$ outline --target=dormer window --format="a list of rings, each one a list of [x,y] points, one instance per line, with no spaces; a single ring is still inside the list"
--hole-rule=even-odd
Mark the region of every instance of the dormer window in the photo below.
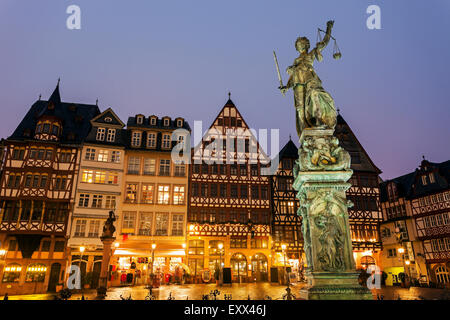
[[[177,119],[177,127],[179,128],[183,127],[183,120],[181,119]]]
[[[157,118],[155,117],[151,117],[150,120],[150,125],[155,126],[156,126],[156,122]]]
[[[422,175],[421,180],[422,178],[422,183],[424,186],[427,185],[427,176],[426,175]]]
[[[39,120],[36,126],[35,134],[35,138],[37,139],[44,140],[58,140],[58,138],[60,134],[62,129],[60,123],[56,122],[51,122],[47,120],[41,120],[43,119]]]
[[[45,133],[50,133],[50,124],[48,123],[44,123],[42,132]]]
[[[137,124],[143,124],[143,116],[139,115],[140,116],[137,116],[136,120]]]
[[[106,132],[105,128],[97,128],[97,132],[96,139],[98,141],[104,141],[105,137],[105,130]]]
[[[389,183],[387,187],[388,195],[390,201],[394,201],[397,197],[397,189],[395,183]]]
[[[108,129],[107,134],[107,142],[114,142],[115,140],[116,129]]]
[[[168,118],[164,118],[163,122],[164,126],[169,126],[170,122],[170,119]]]
[[[435,183],[434,173],[430,173],[429,176],[430,183]]]
[[[57,136],[59,132],[59,126],[55,125],[53,125],[52,128],[52,134]]]

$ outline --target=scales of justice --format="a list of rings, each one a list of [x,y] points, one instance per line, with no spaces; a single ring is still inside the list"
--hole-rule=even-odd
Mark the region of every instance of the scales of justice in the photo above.
[[[283,95],[290,89],[293,89],[296,125],[300,146],[298,153],[299,157],[294,166],[294,181],[293,185],[300,203],[297,214],[302,217],[302,229],[307,267],[306,269],[307,283],[306,287],[300,290],[300,299],[323,300],[373,300],[370,290],[359,284],[352,251],[352,246],[348,214],[348,208],[353,205],[346,197],[346,192],[351,185],[348,181],[354,172],[350,168],[351,159],[349,153],[340,146],[338,138],[333,135],[337,120],[337,114],[333,98],[322,86],[322,82],[315,72],[313,65],[315,60],[322,61],[322,53],[331,39],[335,40],[333,58],[340,59],[341,55],[336,40],[331,33],[335,21],[328,21],[326,31],[318,29],[318,39],[315,47],[311,50],[308,38],[300,36],[294,43],[299,55],[287,69],[289,76],[287,84],[283,85],[275,51],[274,57],[280,85],[279,89]],[[324,33],[323,40],[320,33]]]

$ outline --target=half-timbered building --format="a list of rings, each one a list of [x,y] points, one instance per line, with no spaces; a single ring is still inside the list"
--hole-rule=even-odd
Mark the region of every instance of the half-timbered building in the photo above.
[[[0,223],[0,240],[2,247],[6,250],[5,265],[0,274],[0,294],[33,293],[51,291],[63,280],[66,263],[67,226],[69,215],[72,210],[77,176],[79,171],[81,143],[90,130],[90,120],[99,113],[98,107],[94,105],[61,102],[58,84],[48,101],[39,100],[34,103],[11,136],[4,141],[3,175],[0,181],[0,204],[1,208]]]
[[[247,124],[230,98],[218,115],[201,141],[193,150],[189,176],[188,237],[188,264],[192,275],[199,281],[202,275],[209,273],[213,276],[219,270],[221,265],[226,268],[231,267],[232,281],[267,281],[270,264],[270,201],[268,176],[263,174],[267,164],[267,158]],[[203,280],[208,281],[208,277],[203,276]]]
[[[292,187],[294,179],[293,174],[293,167],[295,162],[298,158],[298,148],[290,138],[288,143],[283,147],[275,159],[278,164],[278,168],[274,175],[270,176],[271,191],[272,231],[273,247],[272,245],[273,266],[277,265],[280,266],[290,265],[292,274],[298,279],[302,268],[303,239],[301,229],[301,222],[302,218],[297,213],[299,203],[296,197],[296,192]]]
[[[381,230],[385,257],[384,270],[388,276],[389,284],[401,283],[400,273],[405,273],[408,283],[432,283],[442,287],[450,284],[450,161],[435,163],[423,160],[419,168],[412,172],[397,178],[386,181],[381,184],[381,200],[383,211],[383,222]]]
[[[353,174],[350,181],[352,185],[347,192],[347,198],[353,202],[354,206],[348,209],[354,256],[357,266],[364,268],[371,264],[379,263],[378,256],[381,250],[381,241],[379,237],[379,225],[382,219],[379,203],[379,176],[381,172],[374,164],[340,113],[337,118],[335,133],[339,140],[341,146],[351,154],[351,167]],[[271,179],[272,228],[274,256],[282,265],[286,257],[293,272],[302,269],[301,253],[302,249],[301,218],[297,216],[298,202],[295,191],[292,187],[293,179],[293,174],[292,170],[294,161],[298,158],[298,147],[290,140],[282,149],[278,156],[278,169]],[[286,245],[286,252],[282,253],[282,244]]]
[[[412,213],[415,223],[418,239],[422,241],[423,253],[429,277],[429,281],[444,286],[450,286],[450,160],[442,163],[433,163],[426,160],[423,160],[419,168],[415,173],[415,180],[411,192],[411,199]]]
[[[382,247],[382,243],[380,238],[379,227],[382,220],[382,215],[379,202],[379,187],[381,170],[375,165],[345,120],[342,115],[338,114],[335,134],[339,141],[341,147],[348,151],[351,157],[351,167],[353,174],[350,180],[351,186],[347,192],[347,199],[353,202],[353,206],[348,209],[349,219],[354,256],[357,268],[361,268],[365,269],[370,265],[379,265],[379,257]]]

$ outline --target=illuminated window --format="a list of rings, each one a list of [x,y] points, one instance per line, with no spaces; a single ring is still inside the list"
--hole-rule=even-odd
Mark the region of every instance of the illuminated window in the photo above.
[[[118,173],[114,172],[109,172],[108,175],[108,184],[118,184]]]
[[[126,187],[126,197],[125,201],[128,202],[133,203],[137,202],[137,191],[138,185],[136,184],[127,184]]]
[[[221,252],[222,256],[224,255],[224,249],[223,251],[224,245],[223,241],[217,240],[210,240],[209,243],[209,254],[210,256],[215,255],[220,255]],[[222,246],[222,252],[219,251],[221,251],[219,248],[219,244],[223,245]]]
[[[106,172],[104,171],[96,171],[95,174],[95,183],[104,184],[106,179]]]
[[[101,162],[108,162],[108,150],[99,150],[99,152],[97,160]]]
[[[191,255],[203,255],[204,253],[204,240],[189,240],[189,248],[188,253]]]
[[[112,151],[111,161],[115,163],[119,163],[120,161],[120,156],[121,152],[119,151]]]
[[[22,268],[19,264],[15,263],[12,263],[5,266],[3,276],[2,282],[5,283],[18,283],[22,269]]]
[[[437,267],[435,272],[436,274],[436,278],[438,283],[443,283],[445,284],[450,282],[450,276],[449,272],[445,266],[444,265],[440,265],[442,266]]]
[[[184,204],[185,192],[185,187],[183,186],[174,186],[173,197],[173,204],[176,205],[180,205]]]
[[[168,185],[161,185],[159,186],[158,187],[158,204],[169,204],[170,194],[170,186]]]
[[[106,129],[104,128],[97,128],[96,140],[99,141],[104,141],[105,137],[105,133]]]
[[[144,184],[142,186],[142,200],[141,198],[142,203],[146,203],[149,204],[153,203],[154,191],[154,185]]]
[[[91,183],[93,183],[93,170],[83,170],[82,177],[82,182]]]

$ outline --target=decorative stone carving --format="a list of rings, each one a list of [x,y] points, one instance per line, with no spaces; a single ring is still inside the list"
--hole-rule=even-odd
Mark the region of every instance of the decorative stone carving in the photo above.
[[[339,146],[339,142],[337,138],[333,136],[306,136],[302,142],[302,146],[299,150],[299,169],[302,171],[329,171],[348,170],[350,167],[350,157],[349,153]]]

